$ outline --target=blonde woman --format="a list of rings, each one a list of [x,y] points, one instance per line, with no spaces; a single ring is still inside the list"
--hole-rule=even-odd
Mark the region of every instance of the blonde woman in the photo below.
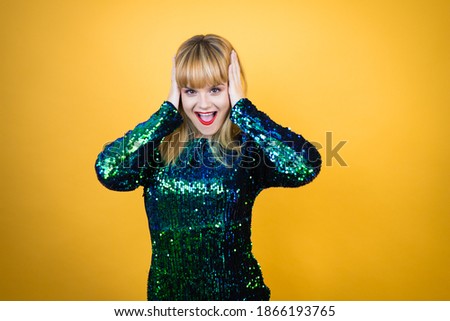
[[[112,190],[129,191],[143,185],[145,204],[151,236],[152,255],[148,281],[147,300],[270,300],[270,291],[264,282],[260,267],[252,254],[251,233],[252,207],[256,197],[263,189],[271,187],[297,187],[312,181],[320,172],[321,158],[316,148],[301,136],[274,122],[247,99],[245,78],[238,57],[231,44],[220,36],[210,34],[195,36],[184,42],[178,50],[173,62],[172,83],[168,98],[150,118],[105,147],[98,156],[95,166],[98,178],[103,185]]]

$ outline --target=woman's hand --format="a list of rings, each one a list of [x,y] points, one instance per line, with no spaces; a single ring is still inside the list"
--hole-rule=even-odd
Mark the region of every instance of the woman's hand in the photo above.
[[[167,101],[171,102],[175,107],[177,109],[178,109],[180,98],[180,94],[181,96],[180,90],[176,81],[176,74],[175,61],[175,57],[173,57],[172,62],[173,62],[172,69],[171,82],[171,86]]]
[[[233,107],[240,99],[244,98],[244,91],[241,79],[240,67],[236,52],[233,50],[231,54],[231,63],[229,67],[229,86],[228,88],[231,105]]]

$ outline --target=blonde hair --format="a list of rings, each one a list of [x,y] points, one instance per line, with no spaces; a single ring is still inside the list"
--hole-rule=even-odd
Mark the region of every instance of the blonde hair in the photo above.
[[[211,34],[205,35],[196,35],[185,41],[179,48],[175,57],[176,80],[179,87],[202,88],[209,85],[216,85],[228,82],[228,71],[231,60],[230,58],[233,47],[229,41],[217,35]],[[186,115],[180,100],[178,109],[182,115],[184,120],[180,127],[164,138],[158,148],[165,163],[170,165],[175,162],[187,142],[195,137],[198,132],[194,125]],[[231,122],[228,114],[222,126],[212,137],[210,141],[211,149],[215,158],[224,164],[224,154],[228,149],[240,153],[240,144],[235,140],[240,131],[239,127]],[[240,66],[242,82],[246,93],[246,84],[245,77],[242,66]]]

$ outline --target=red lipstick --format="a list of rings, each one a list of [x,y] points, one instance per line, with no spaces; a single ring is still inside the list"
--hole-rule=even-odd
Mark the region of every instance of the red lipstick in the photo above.
[[[203,125],[208,126],[212,124],[215,120],[217,115],[217,112],[196,112],[196,114],[199,120]]]

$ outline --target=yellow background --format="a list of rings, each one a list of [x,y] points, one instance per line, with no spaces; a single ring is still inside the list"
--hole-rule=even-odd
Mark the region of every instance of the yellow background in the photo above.
[[[254,209],[253,238],[254,250],[274,300],[450,300],[449,172],[448,167],[449,75],[450,1],[284,1],[42,1],[2,0],[0,13],[1,51],[1,136],[0,300],[145,300],[147,275],[150,262],[150,242],[141,189],[130,193],[110,192],[95,179],[94,161],[105,143],[119,137],[152,114],[167,96],[170,83],[171,58],[182,41],[195,34],[216,33],[230,39],[239,53],[249,81],[249,98],[272,118],[322,146],[321,153],[326,161],[326,132],[332,132],[332,148],[342,141],[348,141],[338,153],[349,166],[342,166],[332,159],[313,183],[302,188],[265,190],[259,197]]]

